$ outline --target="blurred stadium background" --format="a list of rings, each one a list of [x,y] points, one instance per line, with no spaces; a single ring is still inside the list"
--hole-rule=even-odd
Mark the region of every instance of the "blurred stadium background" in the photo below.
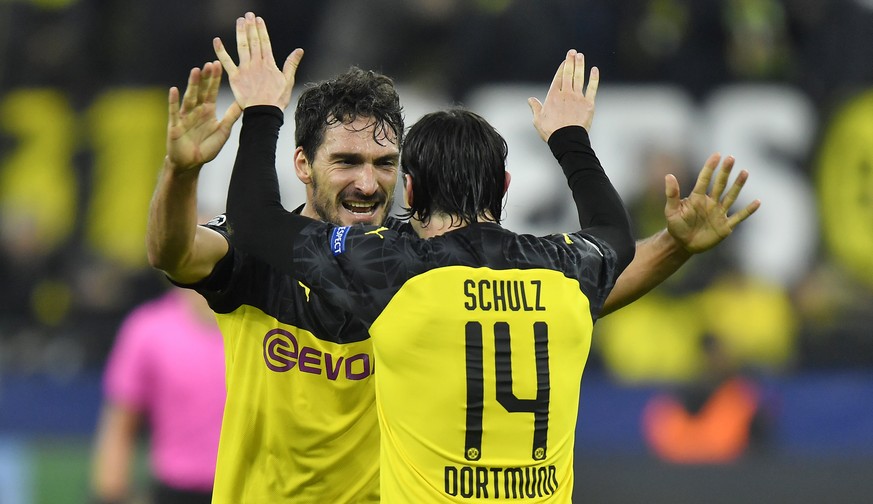
[[[189,68],[212,59],[211,38],[218,35],[232,46],[234,18],[251,9],[266,18],[279,59],[296,46],[307,49],[297,83],[325,78],[352,65],[382,70],[399,83],[409,125],[424,112],[457,102],[491,119],[508,139],[513,182],[506,208],[509,228],[538,233],[564,230],[574,222],[562,178],[554,176],[550,154],[531,128],[527,96],[544,97],[551,74],[567,48],[579,48],[603,75],[592,143],[629,206],[640,238],[662,227],[663,174],[676,173],[687,194],[699,167],[710,151],[732,154],[752,174],[739,205],[760,197],[764,206],[718,249],[694,258],[664,286],[630,307],[600,321],[583,385],[577,448],[577,501],[589,502],[870,502],[873,468],[873,0],[332,0],[283,2],[216,0],[127,2],[107,0],[6,0],[0,4],[0,445],[0,504],[86,503],[89,451],[100,399],[100,373],[121,317],[133,306],[158,294],[168,283],[146,265],[143,240],[148,202],[164,150],[167,87],[184,86]],[[739,458],[725,463],[671,464],[645,438],[644,412],[660,394],[706,388],[711,342],[716,341],[733,368],[758,387],[758,422]],[[202,176],[201,201],[204,213],[220,213],[235,148],[234,140]],[[294,122],[287,121],[279,157],[285,200],[292,207],[304,197],[290,166]]]

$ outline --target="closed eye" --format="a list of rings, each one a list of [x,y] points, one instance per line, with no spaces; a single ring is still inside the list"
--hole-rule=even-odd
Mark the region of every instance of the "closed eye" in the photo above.
[[[351,166],[361,164],[361,159],[357,157],[351,156],[346,156],[340,157],[335,158],[335,163],[342,165]]]
[[[398,157],[393,157],[382,158],[377,160],[375,164],[376,166],[393,169],[397,167],[398,163]]]

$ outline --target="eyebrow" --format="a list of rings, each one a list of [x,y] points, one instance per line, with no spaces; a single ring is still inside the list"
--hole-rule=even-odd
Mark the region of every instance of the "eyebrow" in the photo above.
[[[336,152],[329,155],[328,160],[346,159],[356,161],[364,161],[365,156],[357,152],[347,152]],[[376,162],[394,161],[398,161],[400,157],[399,151],[398,153],[383,155],[375,158]]]

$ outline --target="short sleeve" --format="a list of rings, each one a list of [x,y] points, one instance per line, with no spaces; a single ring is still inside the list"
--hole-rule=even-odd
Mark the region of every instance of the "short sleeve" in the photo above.
[[[141,411],[147,409],[149,403],[150,377],[152,366],[150,343],[154,341],[155,335],[150,333],[150,316],[153,306],[147,305],[135,310],[123,321],[108,359],[103,382],[104,395],[107,400],[123,404]]]

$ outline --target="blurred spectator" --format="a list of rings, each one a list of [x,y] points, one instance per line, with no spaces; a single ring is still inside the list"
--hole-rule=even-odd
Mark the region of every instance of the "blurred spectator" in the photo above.
[[[765,439],[770,422],[761,389],[753,380],[740,374],[735,361],[717,337],[709,336],[702,339],[704,375],[701,379],[678,391],[655,394],[648,402],[643,412],[642,425],[644,439],[654,454],[664,460],[676,463],[724,463],[736,460],[751,447],[760,447]]]
[[[104,403],[97,432],[92,471],[92,491],[98,503],[126,503],[135,493],[131,483],[133,463],[140,427],[147,423],[150,434],[150,463],[153,480],[151,502],[162,504],[210,502],[225,393],[222,339],[211,311],[203,298],[196,292],[175,288],[164,295],[137,308],[125,319],[109,359],[104,378]]]
[[[830,262],[823,262],[814,269],[791,293],[801,315],[801,353],[800,358],[803,369],[822,369],[873,368],[873,340],[870,336],[873,325],[873,290],[862,282],[860,278]]]

